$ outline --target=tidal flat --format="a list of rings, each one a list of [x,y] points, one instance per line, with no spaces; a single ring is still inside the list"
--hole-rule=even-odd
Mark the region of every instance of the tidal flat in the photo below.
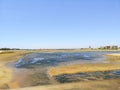
[[[120,66],[120,62],[119,64],[120,59],[115,57],[106,57],[106,54],[110,54],[115,53],[119,54],[120,52],[113,51],[107,52],[80,52],[45,52],[39,51],[41,52],[31,51],[23,51],[19,50],[21,51],[14,51],[11,53],[4,53],[0,54],[0,60],[1,66],[0,73],[2,73],[1,80],[6,81],[0,83],[0,90],[3,89],[8,90],[6,89],[19,90],[54,90],[52,89],[61,90],[80,90],[78,89],[85,90],[112,90],[113,88],[117,88],[114,90],[119,90],[119,86],[120,72],[119,74]],[[94,87],[90,88],[91,83]],[[114,83],[114,87],[110,86]],[[87,84],[87,87],[82,87]],[[18,65],[21,67],[16,67],[16,65]],[[65,85],[71,85],[69,86],[64,87],[66,86]],[[109,85],[106,83],[110,82]],[[60,87],[61,89],[57,88]],[[10,77],[9,78],[9,79],[6,78]]]

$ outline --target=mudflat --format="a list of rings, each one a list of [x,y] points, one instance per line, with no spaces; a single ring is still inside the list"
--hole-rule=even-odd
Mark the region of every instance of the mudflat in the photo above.
[[[0,60],[0,88],[1,88],[0,90],[4,89],[7,90],[7,89],[12,90],[55,90],[53,89],[58,90],[120,90],[120,78],[114,79],[104,80],[90,81],[80,82],[64,83],[62,84],[58,83],[50,85],[36,86],[32,86],[24,88],[20,86],[18,81],[19,79],[14,82],[10,82],[14,79],[15,73],[14,69],[12,67],[8,67],[6,64],[10,62],[13,62],[23,57],[27,54],[31,53],[31,51],[14,51],[16,52],[5,53],[1,53],[0,56],[1,57]],[[116,63],[113,59],[113,62],[107,63],[103,63],[85,64],[76,64],[72,65],[64,66],[53,67],[48,70],[48,75],[49,73],[50,78],[54,78],[52,77],[63,74],[73,74],[83,72],[88,72],[103,71],[120,70],[120,63]],[[33,73],[30,75],[34,75],[29,78],[34,81],[35,75],[32,71],[29,73]],[[18,74],[22,76],[22,74],[18,73]],[[27,71],[24,71],[24,75],[26,72]],[[24,79],[23,82],[24,84]],[[32,77],[33,79],[31,79]],[[37,74],[37,71],[36,72]],[[38,77],[38,74],[37,75]],[[16,88],[18,89],[15,89]]]

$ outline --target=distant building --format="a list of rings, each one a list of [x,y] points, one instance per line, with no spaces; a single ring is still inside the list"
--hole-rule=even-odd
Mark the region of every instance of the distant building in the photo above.
[[[120,48],[116,45],[111,45],[113,46],[102,46],[98,49],[102,49],[113,50],[118,50]]]
[[[111,46],[113,47],[111,48],[116,50],[120,48],[117,46]]]
[[[105,46],[104,49],[111,49],[111,46]]]

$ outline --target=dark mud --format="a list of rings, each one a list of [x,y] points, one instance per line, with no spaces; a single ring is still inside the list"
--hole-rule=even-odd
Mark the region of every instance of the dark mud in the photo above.
[[[84,81],[88,81],[93,80],[91,81],[96,80],[106,80],[111,79],[120,78],[120,70],[117,70],[113,71],[103,71],[91,72],[81,73],[71,74],[67,74],[59,75],[54,77],[55,79],[56,80],[60,83],[68,83],[73,82]]]

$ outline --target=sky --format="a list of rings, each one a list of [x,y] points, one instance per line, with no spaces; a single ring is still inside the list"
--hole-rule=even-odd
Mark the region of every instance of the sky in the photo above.
[[[89,47],[89,46],[93,47],[97,47],[107,45],[119,45],[120,47],[120,0],[0,0],[0,48],[2,47],[19,48],[36,48],[34,49],[41,48],[76,48]]]

